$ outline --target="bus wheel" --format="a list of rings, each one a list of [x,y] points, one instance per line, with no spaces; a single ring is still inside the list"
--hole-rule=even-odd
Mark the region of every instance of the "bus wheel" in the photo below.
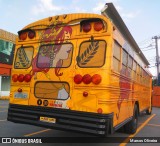
[[[134,134],[136,132],[138,123],[138,108],[136,104],[135,103],[134,110],[132,120],[125,125],[124,128],[126,133],[130,134]]]
[[[151,115],[152,111],[152,106],[151,109],[147,109],[146,112],[147,115]]]

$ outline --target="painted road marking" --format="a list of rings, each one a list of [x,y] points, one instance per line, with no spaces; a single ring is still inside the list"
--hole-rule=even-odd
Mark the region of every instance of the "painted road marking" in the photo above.
[[[147,123],[157,114],[154,114],[148,118],[143,124],[141,124],[140,128],[139,126],[135,134],[132,134],[127,137],[119,146],[125,146],[130,140],[132,138],[137,134],[138,134],[141,129],[146,125],[147,125]]]
[[[0,120],[0,122],[7,121],[7,119],[3,119],[5,120]]]
[[[160,125],[158,124],[147,124],[147,126],[151,126],[160,127]]]
[[[50,129],[46,129],[44,130],[38,131],[33,133],[24,135],[26,137],[34,135],[45,132],[52,130]]]

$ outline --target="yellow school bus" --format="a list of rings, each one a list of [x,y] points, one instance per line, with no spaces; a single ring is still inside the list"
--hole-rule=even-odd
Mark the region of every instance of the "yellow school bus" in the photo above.
[[[81,132],[104,136],[115,131],[124,126],[125,132],[130,133],[136,132],[138,120],[138,114],[144,111],[148,114],[151,114],[151,75],[147,69],[149,63],[139,48],[123,21],[112,3],[107,3],[102,11],[102,15],[85,13],[77,14],[67,14],[50,17],[35,22],[28,25],[18,32],[19,37],[16,42],[16,47],[12,72],[10,100],[8,112],[8,120],[13,122],[33,125],[62,130]]]

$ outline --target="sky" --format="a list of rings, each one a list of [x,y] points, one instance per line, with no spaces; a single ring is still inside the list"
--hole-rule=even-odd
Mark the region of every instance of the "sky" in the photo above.
[[[60,14],[75,13],[95,13],[100,14],[101,10],[105,4],[105,3],[112,2],[118,11],[132,35],[135,40],[139,46],[142,50],[144,54],[149,61],[150,65],[150,70],[153,75],[156,75],[155,58],[156,54],[155,47],[155,42],[152,38],[155,36],[160,36],[160,17],[159,12],[160,4],[160,0],[151,0],[153,1],[147,0],[0,0],[0,11],[1,9],[0,18],[0,29],[1,29],[17,34],[17,32],[30,23],[47,17],[56,15]],[[158,44],[159,48],[160,48],[160,43]]]

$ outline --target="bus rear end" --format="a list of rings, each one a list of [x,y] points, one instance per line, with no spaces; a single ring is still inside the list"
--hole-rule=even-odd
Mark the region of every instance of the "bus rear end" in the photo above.
[[[89,133],[99,135],[106,135],[112,126],[113,113],[110,111],[109,104],[110,93],[106,87],[109,83],[110,74],[111,58],[112,53],[109,46],[111,46],[111,25],[108,20],[102,16],[94,14],[71,14],[69,15],[64,15],[47,18],[33,23],[27,26],[17,33],[19,33],[19,39],[17,40],[12,75],[10,99],[8,114],[8,120],[14,122],[28,124],[50,128],[63,130],[67,130]]]

